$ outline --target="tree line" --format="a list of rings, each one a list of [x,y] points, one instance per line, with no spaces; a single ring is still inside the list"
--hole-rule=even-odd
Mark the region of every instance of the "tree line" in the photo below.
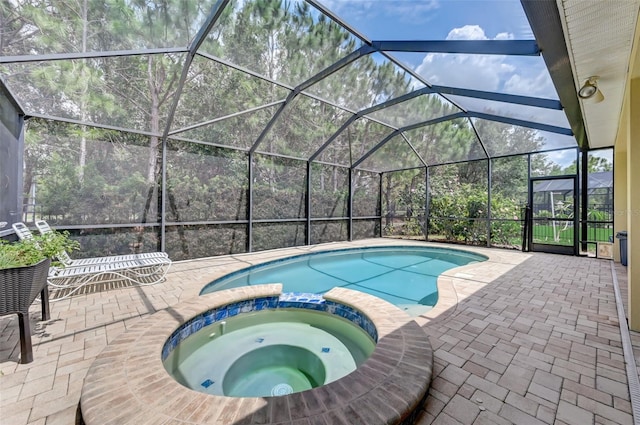
[[[180,52],[156,53],[6,64],[1,68],[4,78],[29,112],[78,121],[85,125],[30,118],[26,134],[24,200],[37,206],[37,214],[64,225],[97,225],[157,223],[163,210],[168,223],[192,223],[190,227],[173,227],[166,236],[176,256],[189,257],[241,251],[248,236],[240,223],[251,215],[254,220],[303,219],[309,213],[317,219],[347,216],[348,168],[397,128],[452,114],[459,109],[438,95],[425,95],[353,120],[353,113],[414,91],[417,83],[407,72],[380,54],[363,56],[293,97],[291,89],[358,49],[363,42],[304,1],[253,0],[229,3],[199,49],[180,85],[187,54]],[[145,0],[101,0],[1,0],[0,5],[0,51],[4,56],[188,47],[207,17],[215,1]],[[381,184],[378,173],[419,166],[478,159],[486,156],[475,129],[489,139],[496,155],[539,150],[546,142],[535,130],[476,119],[473,128],[465,117],[413,129],[395,137],[360,164],[361,170],[353,174],[355,216],[375,216],[397,204],[412,204],[417,211],[427,192],[423,180],[414,172],[401,172]],[[466,199],[486,191],[486,165],[473,161],[432,168],[429,192],[434,207],[449,196]],[[256,225],[257,247],[276,247],[304,243],[299,224]],[[119,235],[118,249],[154,249],[158,235],[143,227]],[[314,224],[313,237],[320,241],[345,239],[346,220]],[[493,166],[494,181],[518,181],[524,176],[518,161],[504,161]],[[314,154],[320,162],[311,167],[311,211],[306,210],[306,160]],[[499,195],[507,199],[520,199],[518,185],[506,184]],[[540,155],[534,167],[551,170],[554,164]],[[378,228],[359,221],[364,236],[373,236]],[[163,156],[166,161],[165,199],[161,199]],[[481,215],[487,211],[466,207],[466,214]],[[351,118],[353,122],[337,135],[337,131]],[[207,230],[224,236],[211,238]],[[405,194],[425,193],[422,198]],[[169,133],[165,145],[161,135]]]

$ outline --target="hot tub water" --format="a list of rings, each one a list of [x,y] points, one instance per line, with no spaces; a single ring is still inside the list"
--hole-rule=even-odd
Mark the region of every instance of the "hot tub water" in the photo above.
[[[335,315],[304,309],[279,309],[240,314],[202,329],[185,339],[164,361],[165,368],[181,384],[194,390],[210,394],[240,397],[278,396],[308,390],[339,379],[355,370],[374,351],[375,343],[369,335],[353,323]]]

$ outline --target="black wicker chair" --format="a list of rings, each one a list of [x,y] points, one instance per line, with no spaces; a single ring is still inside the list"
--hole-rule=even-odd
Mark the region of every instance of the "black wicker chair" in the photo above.
[[[10,314],[18,314],[19,322],[21,357],[20,363],[29,363],[33,361],[33,355],[28,311],[30,306],[40,293],[42,312],[42,320],[49,320],[50,316],[47,279],[51,259],[46,259],[34,265],[0,270],[0,316]]]

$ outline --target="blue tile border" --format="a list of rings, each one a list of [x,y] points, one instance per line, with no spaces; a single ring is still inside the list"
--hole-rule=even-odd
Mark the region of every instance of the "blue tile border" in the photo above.
[[[164,361],[179,344],[191,335],[215,323],[238,314],[264,310],[296,308],[323,312],[341,317],[354,323],[370,335],[376,344],[378,340],[377,329],[371,320],[362,312],[352,307],[333,301],[325,300],[321,294],[311,293],[292,292],[282,294],[278,296],[263,297],[240,301],[215,308],[199,314],[179,326],[164,343],[162,351],[162,361]]]

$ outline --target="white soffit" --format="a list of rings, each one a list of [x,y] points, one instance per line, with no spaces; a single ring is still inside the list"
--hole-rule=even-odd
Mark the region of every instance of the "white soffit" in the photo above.
[[[623,101],[636,25],[640,9],[640,0],[557,0],[574,77],[577,91],[590,76],[599,76],[598,85],[604,96],[604,101],[595,104],[592,100],[580,100],[590,148],[613,147],[615,140]]]

